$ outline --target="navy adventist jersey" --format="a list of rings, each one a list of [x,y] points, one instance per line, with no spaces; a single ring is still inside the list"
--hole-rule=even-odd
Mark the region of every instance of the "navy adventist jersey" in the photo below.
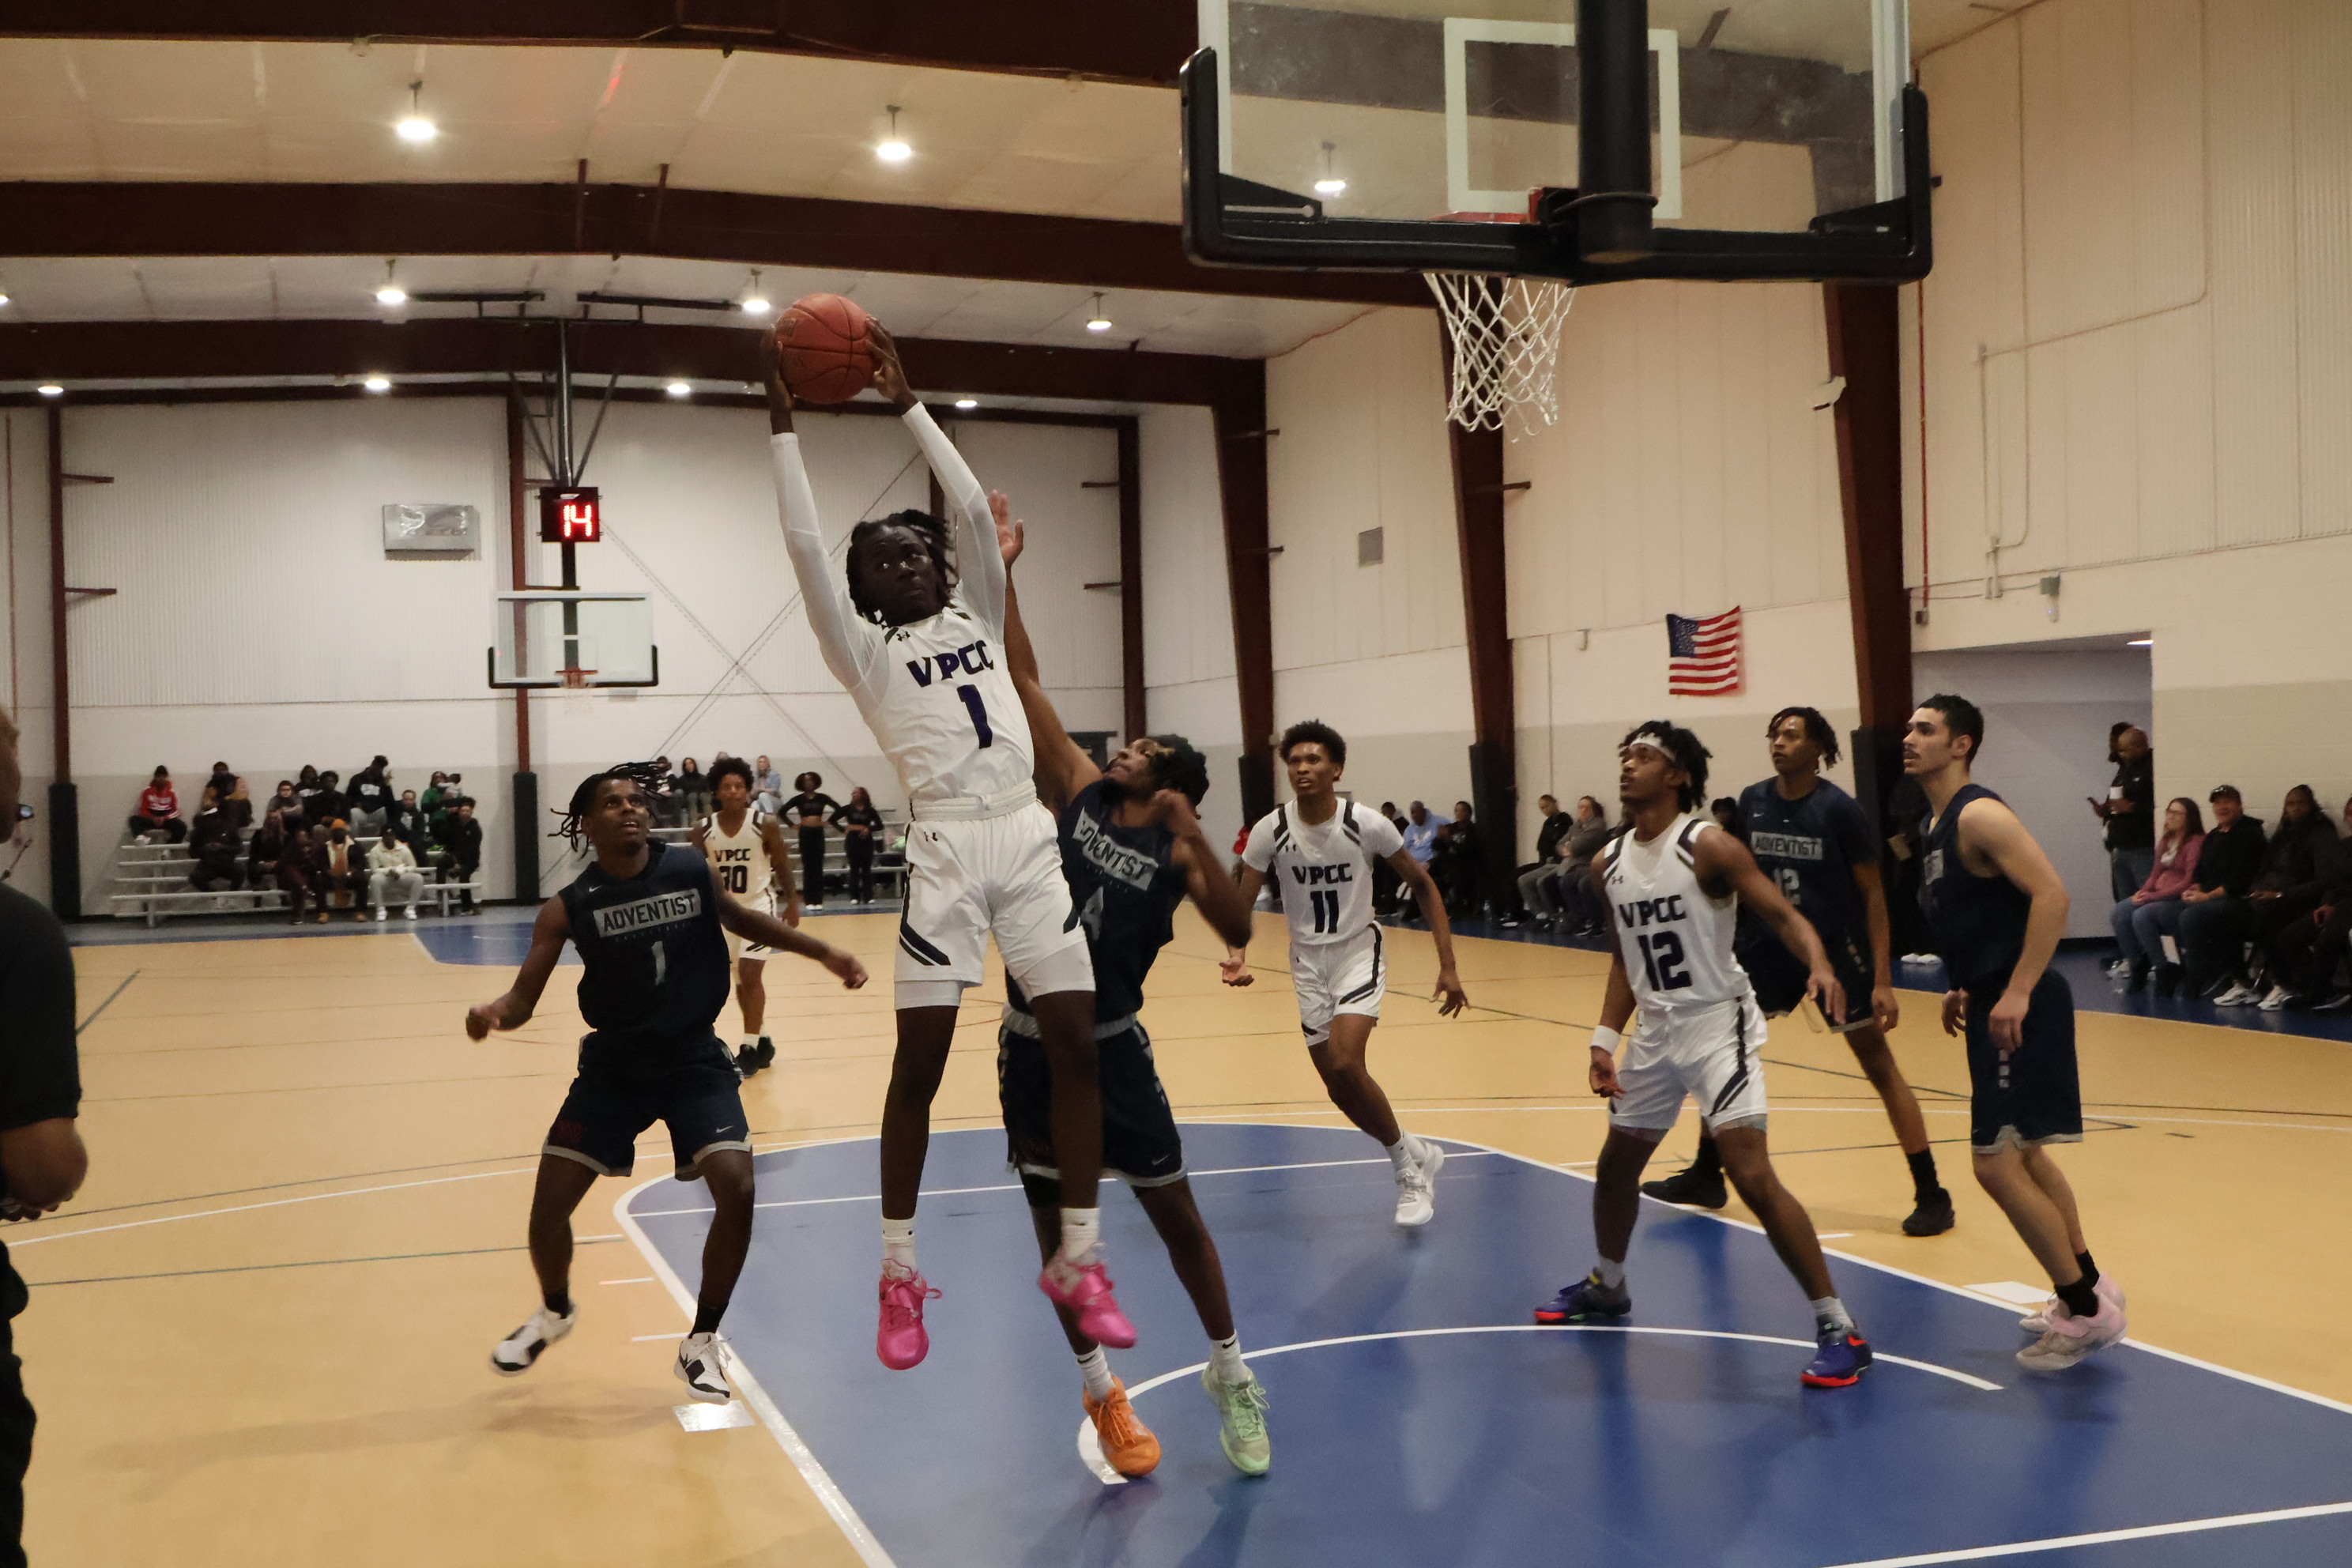
[[[1143,983],[1161,949],[1173,938],[1172,915],[1187,891],[1187,874],[1174,860],[1175,834],[1160,826],[1134,828],[1115,826],[1101,779],[1077,793],[1062,813],[1057,826],[1060,851],[1076,919],[1085,930],[1094,965],[1097,1023],[1109,1023],[1140,1010]],[[1024,994],[1008,978],[1008,1002],[1016,1011],[1030,1011]]]
[[[1923,866],[1920,899],[1937,954],[1944,960],[1954,988],[1988,997],[2005,990],[2022,950],[2032,899],[1998,870],[1990,877],[1976,876],[1962,864],[1958,841],[1959,817],[1964,807],[1976,799],[2001,800],[1998,794],[1971,783],[1954,794],[1941,816],[1930,819]]]
[[[646,867],[635,877],[614,878],[593,861],[561,894],[585,971],[578,987],[579,1008],[593,1032],[582,1041],[582,1066],[633,1073],[666,1070],[725,1048],[717,1040],[712,1025],[730,996],[733,970],[715,901],[710,863],[689,848],[654,842]]]
[[[1794,906],[1814,925],[1825,946],[1834,950],[1842,938],[1853,937],[1860,951],[1868,952],[1866,904],[1854,875],[1856,866],[1877,866],[1879,845],[1860,804],[1825,778],[1797,801],[1783,798],[1774,778],[1748,787],[1738,802],[1750,849],[1759,866]]]

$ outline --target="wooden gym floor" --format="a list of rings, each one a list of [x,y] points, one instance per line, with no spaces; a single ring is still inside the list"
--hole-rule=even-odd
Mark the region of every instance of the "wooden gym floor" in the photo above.
[[[683,1431],[669,1363],[679,1312],[612,1219],[611,1203],[633,1183],[602,1182],[577,1216],[579,1331],[526,1378],[493,1377],[487,1352],[534,1304],[521,1232],[536,1148],[572,1069],[575,966],[562,967],[533,1025],[478,1047],[462,1035],[463,1008],[504,988],[508,970],[436,963],[398,926],[339,938],[170,943],[79,949],[89,1184],[69,1209],[5,1237],[34,1292],[16,1338],[41,1423],[28,1489],[27,1547],[35,1562],[83,1564],[533,1564],[592,1561],[691,1568],[852,1564],[856,1558],[766,1430]],[[2352,1201],[2352,1082],[2343,1044],[2085,1012],[2079,1024],[2090,1138],[2063,1152],[2102,1264],[2128,1284],[2135,1338],[2337,1399],[2352,1400],[2352,1364],[2334,1350],[2352,1263],[2332,1239]],[[1604,966],[1586,952],[1465,939],[1461,960],[1475,1011],[1444,1022],[1424,998],[1434,972],[1427,936],[1402,930],[1373,1064],[1410,1126],[1587,1170],[1603,1129],[1581,1068]],[[1835,1038],[1782,1019],[1768,1051],[1780,1168],[1834,1249],[1958,1285],[2033,1279],[2032,1261],[1967,1175],[1964,1065],[1924,994],[1909,993],[1895,1047],[1923,1100],[1961,1225],[1930,1241],[1900,1236],[1909,1184],[1874,1098]],[[1188,910],[1154,976],[1148,1022],[1180,1117],[1335,1124],[1300,1046],[1276,921],[1261,920],[1258,984],[1237,994],[1217,985],[1213,941]],[[826,916],[821,932],[858,950],[878,979],[856,996],[791,960],[769,966],[776,1068],[745,1087],[759,1146],[871,1134],[889,1064],[893,915]],[[941,1128],[991,1125],[999,986],[975,991],[934,1121]],[[637,1180],[660,1172],[668,1147],[658,1125],[642,1142]],[[1686,1116],[1658,1163],[1676,1169],[1695,1138]],[[1562,1282],[1590,1261],[1559,1247]]]

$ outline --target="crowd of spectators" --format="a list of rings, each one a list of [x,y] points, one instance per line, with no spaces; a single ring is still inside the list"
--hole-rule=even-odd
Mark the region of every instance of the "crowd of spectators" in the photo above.
[[[805,770],[792,781],[793,795],[785,797],[783,778],[769,756],[761,755],[747,764],[751,773],[754,808],[774,817],[793,835],[804,905],[822,908],[825,901],[833,833],[838,833],[845,873],[840,879],[853,903],[873,902],[876,857],[887,847],[885,821],[864,786],[854,787],[846,803],[824,794],[822,774]],[[653,803],[658,826],[688,827],[711,815],[715,803],[709,773],[692,756],[673,766],[667,756],[654,759],[664,778]],[[714,753],[711,766],[731,759],[724,752]]]
[[[349,894],[353,920],[386,921],[396,905],[407,920],[416,920],[426,880],[460,885],[461,911],[478,913],[472,889],[481,862],[482,829],[458,773],[434,773],[425,792],[395,789],[387,757],[378,754],[343,784],[340,774],[305,764],[294,779],[279,779],[257,816],[245,782],[224,761],[214,763],[191,819],[184,820],[170,770],[160,765],[142,791],[128,826],[135,841],[184,845],[195,862],[188,885],[205,893],[275,888],[286,893],[295,924],[311,910],[320,924],[329,921],[331,895]]]

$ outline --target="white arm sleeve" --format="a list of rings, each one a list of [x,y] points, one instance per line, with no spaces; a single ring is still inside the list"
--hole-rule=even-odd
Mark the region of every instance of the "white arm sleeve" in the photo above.
[[[1003,635],[1007,579],[987,498],[959,450],[948,438],[919,403],[902,416],[944,493],[954,527],[959,591],[968,609],[1001,638]]]
[[[861,689],[879,665],[880,638],[869,624],[857,617],[848,601],[845,583],[832,567],[811,487],[794,433],[772,436],[772,457],[787,551],[806,606],[809,620],[827,668],[862,705],[868,695]]]

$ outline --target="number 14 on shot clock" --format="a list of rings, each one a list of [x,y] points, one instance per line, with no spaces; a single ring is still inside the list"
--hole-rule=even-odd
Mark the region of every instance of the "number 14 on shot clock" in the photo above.
[[[550,488],[541,490],[541,542],[557,543],[586,543],[601,542],[602,516],[599,490],[594,487]]]

